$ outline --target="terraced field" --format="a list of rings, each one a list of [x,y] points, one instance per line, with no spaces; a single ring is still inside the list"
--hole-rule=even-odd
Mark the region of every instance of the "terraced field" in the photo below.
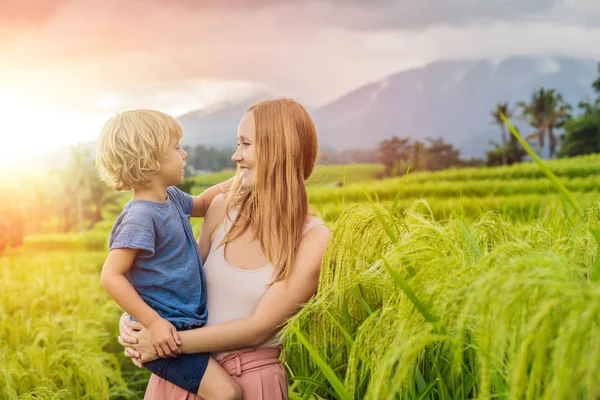
[[[311,207],[334,230],[323,265],[319,294],[291,322],[286,331],[287,365],[290,377],[290,398],[383,399],[596,399],[600,394],[600,271],[596,237],[600,239],[598,179],[600,155],[548,162],[548,166],[562,180],[578,202],[574,208],[534,163],[500,168],[474,168],[428,173],[410,173],[405,177],[377,180],[381,167],[374,165],[320,166],[308,184]],[[29,236],[21,249],[0,255],[2,282],[0,302],[0,399],[133,399],[142,397],[148,373],[132,367],[122,356],[115,339],[119,310],[100,287],[99,277],[110,221],[85,234]],[[195,177],[194,193],[231,176],[231,172]],[[202,221],[193,222],[197,231]]]

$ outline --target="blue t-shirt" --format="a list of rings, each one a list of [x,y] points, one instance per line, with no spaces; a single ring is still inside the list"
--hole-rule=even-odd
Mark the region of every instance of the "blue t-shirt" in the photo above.
[[[128,248],[140,250],[131,267],[125,276],[143,300],[163,318],[169,321],[178,329],[183,330],[202,326],[207,322],[206,291],[203,271],[198,246],[191,227],[190,216],[193,209],[193,198],[175,187],[168,187],[167,192],[167,200],[163,202],[155,202],[143,200],[133,200],[126,204],[121,214],[115,222],[110,234],[109,249]]]

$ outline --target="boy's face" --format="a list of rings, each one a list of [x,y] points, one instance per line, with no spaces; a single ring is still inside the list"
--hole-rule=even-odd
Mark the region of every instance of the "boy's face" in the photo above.
[[[170,186],[177,185],[183,182],[184,176],[185,160],[188,154],[183,149],[180,145],[178,138],[172,139],[166,152],[161,162],[161,168],[157,175],[160,177],[165,186]]]
[[[238,133],[237,148],[231,159],[238,164],[240,168],[240,172],[242,179],[242,184],[244,188],[249,189],[253,187],[255,180],[255,168],[256,164],[255,159],[255,127],[253,113],[251,112],[245,114],[240,123],[238,129]]]

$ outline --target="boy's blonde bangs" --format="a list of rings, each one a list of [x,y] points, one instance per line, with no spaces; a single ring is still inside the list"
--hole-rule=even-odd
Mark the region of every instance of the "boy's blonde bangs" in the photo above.
[[[180,140],[183,135],[182,128],[174,118],[162,112],[151,110],[134,110],[117,114],[105,124],[98,142],[96,162],[102,176],[114,189],[125,191],[137,187],[141,187],[148,184],[152,175],[160,169],[160,162],[172,140]]]

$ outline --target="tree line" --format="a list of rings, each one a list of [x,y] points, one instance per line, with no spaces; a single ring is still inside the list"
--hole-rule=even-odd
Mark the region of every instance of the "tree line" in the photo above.
[[[237,167],[231,158],[235,150],[233,149],[221,149],[213,147],[208,147],[200,145],[195,147],[189,146],[184,146],[184,150],[188,153],[186,163],[191,173],[193,174],[222,171],[222,170]]]
[[[424,141],[417,140],[413,142],[409,139],[405,138],[392,137],[392,138],[381,141],[377,149],[379,160],[384,166],[383,176],[392,176],[404,174],[408,171],[437,171],[453,167],[474,166],[483,164],[481,160],[474,159],[468,160],[461,160],[460,153],[452,144],[446,142],[440,138],[428,138]]]

